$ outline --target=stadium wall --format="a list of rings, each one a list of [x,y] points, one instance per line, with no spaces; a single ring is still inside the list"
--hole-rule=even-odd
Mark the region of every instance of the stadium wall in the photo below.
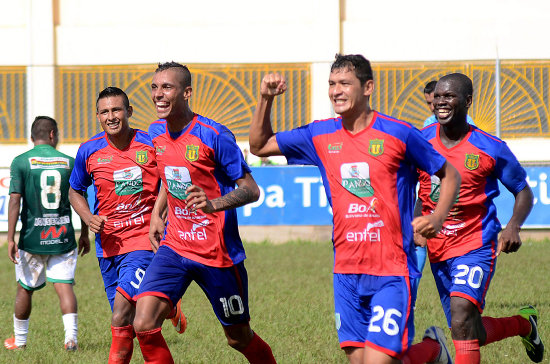
[[[379,72],[420,72],[410,89],[418,90],[424,81],[451,67],[458,67],[475,79],[474,67],[481,65],[479,84],[490,88],[490,82],[483,83],[494,68],[497,59],[510,63],[527,61],[530,65],[508,77],[519,85],[519,96],[511,90],[509,98],[523,102],[527,120],[538,120],[534,114],[548,114],[549,70],[544,67],[535,72],[536,62],[550,60],[550,48],[541,46],[550,36],[550,29],[547,25],[550,3],[545,0],[484,0],[463,0],[460,4],[429,0],[414,1],[400,0],[389,2],[357,0],[281,0],[274,4],[255,0],[184,2],[176,0],[164,0],[160,6],[147,0],[20,0],[0,0],[0,75],[7,70],[21,73],[22,81],[14,77],[0,84],[0,92],[13,92],[0,101],[0,120],[6,120],[0,130],[4,136],[9,132],[16,136],[16,141],[0,141],[0,167],[8,167],[14,157],[30,148],[29,134],[30,124],[36,114],[54,115],[57,119],[65,117],[58,105],[69,101],[56,97],[61,86],[55,81],[60,68],[71,67],[148,65],[152,71],[156,62],[174,60],[195,65],[213,65],[258,64],[271,65],[300,64],[309,66],[309,119],[321,119],[334,115],[327,97],[327,80],[330,64],[336,52],[363,54],[380,67]],[[519,138],[503,136],[521,162],[549,163],[550,159],[547,118],[540,123],[541,133],[528,133]],[[377,84],[376,109],[384,105],[383,92],[396,93],[381,82]],[[60,150],[74,156],[79,145],[76,139],[69,143],[62,141]],[[417,91],[413,103],[421,114],[427,112]],[[414,115],[402,114],[401,109],[389,114],[418,122]],[[515,125],[511,122],[510,131],[523,128],[526,124]],[[84,117],[94,122],[93,108]],[[246,149],[246,138],[241,138],[240,145]],[[80,130],[84,126],[67,124]],[[490,111],[492,104],[485,104]]]

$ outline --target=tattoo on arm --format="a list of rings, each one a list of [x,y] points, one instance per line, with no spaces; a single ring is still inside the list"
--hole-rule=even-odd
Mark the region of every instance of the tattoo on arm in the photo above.
[[[242,186],[234,190],[223,196],[211,200],[212,205],[215,211],[220,211],[237,208],[246,204],[254,201],[254,196],[252,191],[246,186]]]

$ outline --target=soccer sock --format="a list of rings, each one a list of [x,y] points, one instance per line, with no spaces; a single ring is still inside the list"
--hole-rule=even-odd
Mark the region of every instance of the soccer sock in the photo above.
[[[66,314],[62,315],[62,318],[64,326],[65,335],[65,339],[64,343],[66,344],[68,341],[73,340],[75,344],[77,343],[78,325],[78,317],[77,313],[68,313],[70,314]]]
[[[453,340],[456,352],[455,360],[455,364],[480,364],[480,349],[478,339],[475,340]]]
[[[175,364],[167,345],[161,333],[161,328],[157,328],[149,331],[135,332],[138,339],[145,363],[156,364]]]
[[[16,318],[14,313],[13,320],[14,318],[14,329],[15,345],[20,346],[26,345],[28,331],[29,325],[29,319],[24,320],[20,320]]]
[[[526,336],[530,334],[531,328],[531,323],[520,315],[516,315],[517,316],[499,318],[487,317],[482,317],[482,322],[487,335],[484,345],[486,345],[509,337],[518,336]]]
[[[133,352],[133,343],[134,331],[132,325],[128,325],[123,327],[115,327],[111,326],[112,336],[112,341],[110,350],[109,355],[109,359],[108,363],[113,364],[126,364],[130,362]]]
[[[269,345],[265,342],[255,333],[252,339],[246,348],[240,351],[247,359],[249,363],[256,364],[276,364],[276,362],[271,349]]]
[[[411,346],[402,359],[402,364],[417,364],[426,363],[434,361],[438,356],[441,350],[441,346],[438,342],[430,338],[426,338],[421,342]]]

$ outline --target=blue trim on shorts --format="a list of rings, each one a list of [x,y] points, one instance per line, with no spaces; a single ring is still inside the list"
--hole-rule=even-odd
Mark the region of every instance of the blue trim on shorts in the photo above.
[[[248,287],[247,273],[243,262],[227,267],[211,267],[181,256],[168,246],[163,245],[158,250],[148,268],[137,295],[138,299],[144,296],[154,296],[166,299],[172,307],[184,294],[191,282],[195,281],[207,296],[218,319],[222,325],[227,326],[249,322]]]
[[[492,244],[488,246],[484,246],[460,256],[447,259],[447,260],[431,264],[432,271],[449,329],[451,326],[451,306],[450,299],[454,296],[463,298],[471,302],[476,306],[481,314],[485,306],[485,298],[489,288],[490,283],[496,270],[496,264],[497,260],[495,248],[496,244]]]
[[[153,258],[154,254],[152,251],[144,250],[138,250],[115,256],[109,257],[98,257],[98,262],[103,280],[106,294],[112,311],[117,290],[126,298],[132,302],[136,299],[137,292],[146,270]]]
[[[401,358],[410,346],[414,338],[414,299],[411,295],[410,278],[405,276],[376,276],[364,274],[341,274],[335,273],[333,279],[336,322],[336,326],[341,347],[363,347],[368,345],[393,357]],[[388,317],[394,325],[387,325]]]

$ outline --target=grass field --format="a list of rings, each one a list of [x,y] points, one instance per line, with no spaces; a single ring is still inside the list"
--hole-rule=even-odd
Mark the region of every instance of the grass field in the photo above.
[[[291,242],[284,244],[246,244],[248,258],[246,264],[249,274],[251,317],[251,327],[270,344],[279,363],[347,363],[345,357],[339,346],[334,326],[332,292],[332,247],[330,243]],[[78,264],[75,289],[79,302],[79,352],[66,354],[63,349],[63,328],[56,295],[51,284],[35,293],[27,350],[13,353],[0,348],[0,363],[106,363],[110,344],[110,310],[105,296],[96,258],[88,254]],[[498,317],[515,314],[519,306],[533,303],[541,313],[539,321],[543,340],[550,346],[550,240],[541,242],[527,241],[518,253],[501,256],[487,300],[486,315]],[[247,363],[242,355],[227,346],[222,330],[213,314],[209,303],[196,285],[192,285],[182,300],[184,311],[188,318],[188,330],[182,335],[176,334],[169,322],[164,323],[163,332],[177,363]],[[420,285],[416,311],[416,342],[420,339],[426,327],[435,324],[444,327],[445,322],[428,265]],[[15,288],[13,264],[7,259],[7,245],[0,246],[0,279],[2,283],[0,295],[0,339],[11,335],[13,328],[13,304]],[[481,349],[483,363],[530,363],[518,338],[511,338]],[[144,362],[136,339],[133,363]],[[549,363],[548,354],[543,361]]]

